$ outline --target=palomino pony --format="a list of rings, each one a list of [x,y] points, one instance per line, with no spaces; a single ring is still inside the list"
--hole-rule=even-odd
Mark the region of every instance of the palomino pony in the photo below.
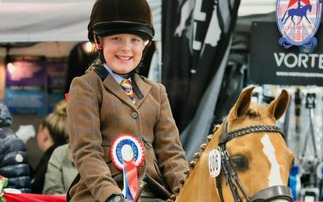
[[[277,120],[284,115],[289,103],[289,95],[286,90],[282,90],[281,94],[266,107],[251,102],[253,87],[249,87],[242,91],[237,101],[224,121],[216,130],[213,135],[208,137],[208,143],[201,145],[201,152],[195,154],[195,159],[191,164],[191,168],[186,179],[182,181],[182,187],[178,188],[176,197],[174,194],[168,201],[185,202],[217,202],[250,201],[254,202],[263,201],[293,201],[290,189],[287,185],[289,176],[290,169],[294,162],[294,155],[290,149],[286,145],[282,131],[276,125]]]

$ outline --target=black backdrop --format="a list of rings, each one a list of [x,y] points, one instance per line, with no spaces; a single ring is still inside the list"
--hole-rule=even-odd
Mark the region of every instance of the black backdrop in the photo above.
[[[203,1],[201,2],[190,0],[177,1],[165,0],[162,3],[162,29],[163,55],[162,82],[166,86],[171,104],[175,120],[180,130],[182,143],[190,159],[209,133],[214,117],[214,112],[216,104],[218,100],[225,72],[229,72],[233,70],[226,70],[232,35],[237,19],[237,12],[240,4],[240,0],[229,0]]]

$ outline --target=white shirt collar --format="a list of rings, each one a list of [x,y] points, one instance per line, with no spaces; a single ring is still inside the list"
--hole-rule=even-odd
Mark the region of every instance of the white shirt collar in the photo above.
[[[122,83],[121,82],[124,78],[118,74],[114,73],[111,69],[111,68],[108,67],[106,63],[103,64],[103,65],[107,70],[113,77],[118,83]],[[131,81],[130,77],[129,80]]]

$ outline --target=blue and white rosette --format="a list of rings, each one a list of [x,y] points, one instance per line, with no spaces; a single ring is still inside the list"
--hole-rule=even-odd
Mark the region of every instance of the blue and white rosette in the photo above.
[[[112,147],[111,145],[110,153],[112,161],[117,168],[121,170],[123,170],[124,166],[124,160],[128,160],[128,161],[133,158],[135,162],[136,168],[140,168],[142,165],[145,159],[144,147],[143,144],[139,138],[133,135],[129,134],[120,134],[112,143]]]
[[[137,169],[142,166],[145,158],[144,152],[144,148],[142,142],[135,136],[128,134],[121,134],[113,141],[110,152],[112,161],[117,168],[124,171],[123,172],[124,195],[127,200],[134,200],[137,194],[138,194],[139,186],[138,180]]]

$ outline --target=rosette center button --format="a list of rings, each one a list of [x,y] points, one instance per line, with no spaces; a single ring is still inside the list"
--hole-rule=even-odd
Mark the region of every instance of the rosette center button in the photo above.
[[[121,150],[121,152],[122,156],[125,161],[131,161],[134,157],[133,150],[131,146],[129,145],[124,145]]]

